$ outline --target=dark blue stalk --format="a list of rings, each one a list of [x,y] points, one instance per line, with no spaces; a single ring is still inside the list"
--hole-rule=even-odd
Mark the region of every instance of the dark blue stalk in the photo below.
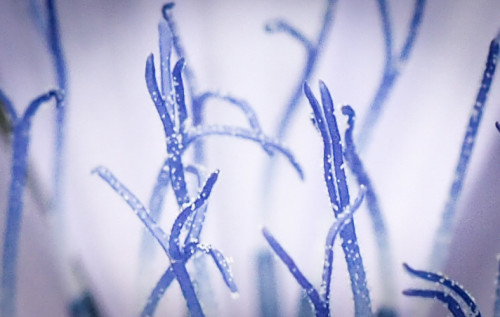
[[[324,145],[326,147],[324,153],[324,175],[332,207],[336,217],[348,207],[350,199],[344,170],[343,153],[340,135],[334,113],[333,104],[330,94],[325,84],[320,81],[320,88],[323,106],[323,110],[319,109],[319,104],[312,94],[307,84],[304,85],[304,90],[309,100],[315,116],[315,121],[322,136]],[[341,230],[340,235],[343,241],[342,244],[348,268],[354,300],[356,316],[372,316],[371,303],[362,259],[357,242],[357,238],[353,222],[350,222]]]
[[[31,120],[41,105],[54,97],[57,101],[57,106],[61,104],[62,96],[54,90],[40,96],[31,102],[24,114],[22,118],[19,118],[14,109],[13,105],[3,92],[0,93],[3,103],[6,107],[9,114],[13,126],[12,141],[13,152],[11,162],[11,177],[5,234],[2,258],[2,270],[0,296],[0,316],[16,316],[16,310],[15,306],[16,300],[17,266],[19,242],[23,209],[24,188],[25,188],[27,168],[27,159],[30,140]]]
[[[457,204],[461,194],[465,178],[475,142],[476,137],[493,78],[495,73],[499,50],[498,37],[491,42],[481,84],[474,104],[472,110],[461,148],[460,155],[455,171],[453,182],[451,186],[447,202],[444,209],[439,227],[435,237],[433,248],[430,259],[431,267],[435,270],[439,270],[443,264],[447,257],[456,215]]]
[[[500,133],[500,123],[499,122],[495,122],[495,126]]]
[[[160,299],[162,298],[165,292],[172,282],[174,280],[175,276],[172,266],[170,266],[165,272],[157,283],[151,294],[148,299],[147,303],[145,307],[141,313],[141,317],[150,317],[154,316],[154,314]]]
[[[477,317],[481,317],[481,314],[474,299],[472,297],[461,285],[447,277],[441,274],[425,271],[416,270],[410,267],[408,264],[404,263],[403,265],[407,272],[421,279],[441,285],[451,290],[455,294],[459,296],[467,305],[473,315]]]
[[[314,287],[307,279],[298,268],[292,258],[288,254],[281,246],[267,229],[263,227],[262,232],[265,238],[273,250],[287,267],[300,286],[301,286],[311,301],[315,309],[316,317],[325,316],[329,316],[329,311],[327,303],[323,301],[318,292]]]
[[[168,25],[165,21],[161,21],[158,26],[159,36],[159,42],[160,60],[162,92],[163,97],[165,100],[170,98],[172,102],[168,102],[168,105],[173,105],[173,95],[172,97],[173,88],[170,64],[173,38],[173,36]],[[168,109],[171,115],[173,116],[174,109]]]
[[[426,3],[426,0],[416,0],[407,35],[402,48],[398,54],[394,50],[392,24],[389,9],[386,0],[378,0],[378,6],[381,19],[384,38],[385,60],[384,72],[374,97],[371,102],[368,112],[363,122],[359,136],[359,147],[362,152],[368,144],[374,128],[383,112],[386,101],[403,68],[411,54],[422,20]]]
[[[383,300],[388,307],[393,306],[393,302],[396,297],[395,291],[393,267],[393,260],[389,237],[385,222],[374,187],[365,169],[363,164],[356,151],[353,138],[353,133],[355,122],[355,112],[349,105],[342,107],[342,113],[348,116],[348,127],[345,132],[345,139],[344,156],[351,170],[355,176],[358,183],[366,188],[366,200],[372,223],[375,234],[376,242],[378,249],[378,260],[380,282],[383,287]]]
[[[435,299],[442,302],[447,305],[448,310],[451,312],[454,317],[465,317],[465,315],[459,304],[451,295],[443,291],[429,290],[409,289],[403,291],[403,294],[407,296],[411,296],[424,298],[428,298]]]
[[[183,295],[187,303],[187,306],[191,317],[200,317],[204,316],[202,309],[190,278],[185,265],[185,262],[172,262],[171,265],[178,281],[180,285]]]

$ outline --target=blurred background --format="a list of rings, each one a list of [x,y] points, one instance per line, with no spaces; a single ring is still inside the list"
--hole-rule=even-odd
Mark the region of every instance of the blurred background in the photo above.
[[[143,225],[124,202],[103,181],[89,172],[98,165],[105,165],[146,204],[166,153],[162,126],[144,83],[145,58],[152,52],[158,62],[158,26],[163,1],[72,0],[56,2],[69,77],[67,136],[63,198],[66,233],[64,241],[82,284],[90,289],[103,316],[136,316],[141,310],[150,291],[143,286],[153,287],[169,263],[158,247],[151,272],[138,278],[138,254]],[[401,269],[404,261],[417,268],[426,268],[434,236],[448,194],[468,119],[481,79],[489,45],[500,27],[500,2],[492,0],[460,1],[445,0],[428,2],[414,50],[392,90],[371,140],[361,155],[377,191],[393,247],[398,295],[396,299],[402,316],[418,316],[425,300],[406,298],[399,291],[418,284]],[[223,137],[211,137],[206,143],[206,170],[220,169],[220,177],[211,196],[202,241],[212,244],[232,258],[232,269],[241,294],[233,300],[211,261],[208,265],[219,316],[259,316],[256,253],[267,246],[259,228],[266,225],[314,284],[320,286],[324,239],[334,220],[322,174],[322,140],[310,122],[311,109],[302,97],[285,141],[305,171],[303,182],[284,158],[277,155],[272,185],[268,191],[266,172],[270,159],[257,143]],[[266,135],[274,136],[285,106],[300,77],[306,57],[305,49],[287,34],[266,34],[265,23],[282,17],[313,39],[321,27],[326,1],[273,0],[269,1],[184,0],[177,2],[172,12],[200,90],[216,90],[236,96],[254,107]],[[496,256],[500,251],[500,195],[500,135],[493,124],[500,119],[500,81],[494,80],[459,206],[458,222],[444,272],[471,291],[485,317],[492,314],[497,263]],[[322,78],[331,90],[335,105],[351,104],[361,122],[376,91],[384,66],[383,34],[376,1],[339,1],[335,10],[333,24],[309,84],[319,96],[317,81]],[[17,305],[19,316],[64,316],[68,297],[54,250],[59,242],[43,212],[47,208],[28,190],[25,200],[20,249]],[[21,113],[35,96],[55,86],[51,59],[31,14],[29,1],[1,0],[0,5],[0,86]],[[29,160],[44,197],[51,194],[54,136],[54,110],[45,106],[34,119]],[[365,205],[354,217],[374,308],[381,300],[374,235]],[[342,251],[336,244],[332,292],[332,314],[340,316],[353,315],[352,296]],[[279,259],[276,263],[279,295],[278,302],[282,316],[294,316],[302,291]],[[403,46],[414,5],[413,1],[389,1],[396,50]],[[4,141],[0,146],[0,226],[4,228],[10,172],[10,147]],[[207,122],[246,126],[246,119],[233,107],[215,101],[207,106]],[[186,310],[179,286],[174,282],[160,303],[157,316],[183,316]],[[177,212],[173,194],[169,192],[161,224],[168,230]],[[351,183],[352,197],[358,192],[355,181]],[[192,152],[186,153],[184,162],[192,162]],[[339,113],[340,127],[345,128],[345,118]],[[445,309],[436,306],[436,315],[444,315]]]

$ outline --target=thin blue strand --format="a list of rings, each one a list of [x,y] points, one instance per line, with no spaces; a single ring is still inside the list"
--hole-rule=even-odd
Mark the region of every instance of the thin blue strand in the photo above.
[[[145,75],[147,87],[151,97],[155,105],[163,125],[165,134],[167,141],[167,152],[169,163],[170,180],[176,197],[177,202],[180,207],[189,202],[189,198],[185,180],[181,155],[182,149],[182,135],[176,132],[174,125],[175,121],[169,115],[166,104],[166,100],[163,99],[158,87],[156,79],[153,56],[152,54],[147,58]]]
[[[345,139],[344,156],[359,185],[365,186],[366,190],[366,200],[369,212],[371,217],[377,245],[378,249],[378,256],[381,284],[383,286],[385,305],[390,305],[395,297],[395,291],[393,267],[393,260],[389,237],[385,222],[374,187],[364,167],[362,162],[357,153],[353,138],[353,133],[355,122],[355,112],[349,105],[342,107],[342,113],[348,116],[348,127],[345,132]]]
[[[499,50],[499,43],[496,39],[491,42],[486,63],[480,87],[474,104],[472,110],[461,148],[459,159],[455,171],[454,178],[442,216],[439,228],[436,234],[430,260],[431,266],[434,270],[439,270],[446,259],[456,215],[457,204],[461,194],[465,178],[467,172],[475,141],[490,88],[495,73]]]
[[[266,228],[262,228],[262,232],[265,238],[273,250],[287,267],[300,286],[302,287],[313,304],[315,310],[316,316],[329,316],[329,311],[328,307],[324,301],[323,301],[318,292],[314,287],[307,279],[298,268],[293,260],[272,235]]]

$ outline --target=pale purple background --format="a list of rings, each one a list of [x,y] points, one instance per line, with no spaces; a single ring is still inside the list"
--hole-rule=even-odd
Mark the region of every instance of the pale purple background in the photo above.
[[[155,177],[165,155],[162,128],[143,81],[146,56],[151,52],[158,56],[157,29],[162,1],[57,1],[70,81],[65,188],[64,200],[68,216],[69,237],[65,241],[79,261],[102,310],[109,316],[135,316],[141,309],[148,291],[137,289],[137,257],[142,224],[116,194],[89,171],[101,164],[109,168],[146,203]],[[500,1],[450,1],[429,1],[414,52],[392,94],[364,158],[380,198],[395,249],[398,289],[419,285],[399,268],[403,260],[418,268],[425,267],[436,227],[447,195],[468,117],[482,73],[488,46],[500,26]],[[244,141],[216,137],[208,142],[208,170],[222,169],[212,196],[203,238],[234,259],[232,266],[241,296],[234,301],[211,263],[210,269],[220,316],[256,316],[257,302],[254,253],[265,244],[258,227],[264,225],[270,229],[316,286],[320,282],[324,237],[333,220],[322,176],[320,139],[309,121],[310,111],[303,99],[287,141],[306,171],[306,180],[303,184],[284,159],[280,159],[278,178],[267,216],[263,217],[262,189],[268,158],[258,146]],[[312,37],[319,30],[325,1],[200,1],[188,0],[177,3],[174,15],[201,89],[219,89],[247,100],[256,110],[266,133],[271,134],[303,66],[304,50],[293,40],[283,34],[269,35],[262,30],[266,21],[282,16]],[[461,216],[446,273],[463,284],[476,297],[484,316],[491,316],[496,272],[496,254],[500,252],[499,181],[500,137],[493,124],[500,119],[499,79],[493,83],[459,210]],[[315,92],[319,77],[327,83],[337,104],[350,103],[362,119],[377,86],[383,67],[383,41],[376,1],[339,1],[333,28],[311,84]],[[0,5],[0,86],[12,99],[20,112],[34,96],[54,86],[51,63],[40,35],[30,19],[27,1],[1,0]],[[53,255],[53,236],[31,200],[27,198],[21,240],[18,307],[20,316],[58,316],[63,314],[64,298]],[[46,190],[50,193],[53,112],[48,107],[35,117],[30,158]],[[367,211],[362,207],[355,219],[375,308],[380,299],[373,235]],[[352,316],[353,306],[342,251],[337,245],[331,308],[337,316]],[[281,263],[277,263],[283,301],[280,305],[285,316],[293,316],[300,288]],[[390,1],[397,47],[401,47],[414,1]],[[160,304],[158,316],[182,316],[185,303],[175,283]],[[0,155],[0,214],[5,215],[9,177],[10,149],[2,143]],[[208,106],[208,121],[246,125],[243,116],[229,106]],[[410,299],[398,297],[403,317],[421,314],[424,300]],[[153,286],[169,262],[159,251],[151,274],[144,277],[143,285]],[[176,210],[170,193],[163,222],[168,229]]]

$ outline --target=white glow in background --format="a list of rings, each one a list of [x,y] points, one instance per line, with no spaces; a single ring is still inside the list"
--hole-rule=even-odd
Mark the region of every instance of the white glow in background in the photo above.
[[[121,199],[90,171],[99,164],[109,168],[145,203],[165,154],[162,126],[145,87],[144,65],[150,51],[158,57],[157,25],[161,18],[161,1],[78,1],[58,1],[62,37],[68,65],[70,90],[67,131],[65,204],[69,219],[70,241],[101,307],[109,316],[134,316],[146,301],[137,288],[138,248],[143,226]],[[500,26],[500,3],[496,1],[429,1],[415,47],[406,68],[394,87],[370,145],[362,156],[378,193],[391,235],[397,266],[398,290],[418,285],[398,265],[404,261],[418,268],[425,268],[432,241],[451,182],[465,128],[483,70],[489,44]],[[262,218],[262,191],[265,167],[269,159],[258,145],[216,136],[207,142],[208,170],[222,170],[210,201],[203,239],[234,259],[232,266],[241,298],[233,300],[211,262],[209,266],[220,316],[255,316],[258,310],[254,255],[265,243],[258,226],[266,225],[315,285],[319,285],[323,260],[323,242],[333,220],[322,175],[322,141],[310,123],[310,108],[303,99],[286,141],[306,171],[306,182],[301,182],[286,161],[281,159],[268,216]],[[178,2],[173,14],[201,90],[219,90],[247,100],[256,110],[265,132],[271,135],[302,69],[305,57],[303,48],[285,34],[267,35],[263,29],[265,22],[280,16],[313,37],[320,26],[325,1],[188,1]],[[499,119],[500,100],[498,79],[493,83],[459,209],[461,218],[445,272],[465,286],[476,298],[485,317],[491,315],[496,271],[496,255],[500,250],[498,205],[500,137],[493,124]],[[325,80],[337,105],[350,103],[358,113],[358,127],[378,84],[384,61],[381,27],[375,1],[339,1],[331,34],[310,85],[317,92],[317,79]],[[26,2],[7,0],[0,2],[0,85],[20,110],[36,95],[54,86],[51,63],[42,40],[29,15]],[[64,308],[51,256],[48,228],[28,197],[21,236],[18,309],[20,316],[57,316]],[[48,192],[51,184],[52,114],[49,106],[35,117],[30,158]],[[368,212],[364,207],[354,216],[374,306],[379,300],[375,245]],[[352,298],[341,250],[337,245],[332,294],[332,313],[339,316],[352,315]],[[290,317],[296,308],[299,288],[285,267],[278,262],[283,314]],[[398,50],[405,37],[413,1],[390,1]],[[208,122],[246,125],[245,118],[230,106],[207,106]],[[158,315],[179,316],[186,305],[175,282],[160,304]],[[6,210],[10,149],[3,144],[0,154],[0,210]],[[401,297],[397,298],[404,316],[416,316],[421,300]],[[169,262],[159,251],[155,260],[156,271],[145,277],[152,288]],[[163,220],[168,229],[175,214],[173,195],[169,194]]]

